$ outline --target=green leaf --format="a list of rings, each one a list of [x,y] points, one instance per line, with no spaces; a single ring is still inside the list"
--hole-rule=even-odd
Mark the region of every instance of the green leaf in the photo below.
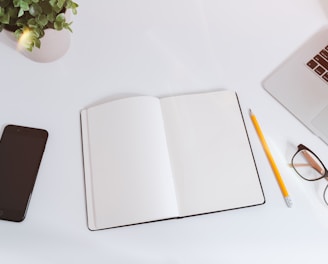
[[[56,21],[54,23],[54,29],[58,30],[59,31],[63,29],[64,28],[63,23]]]
[[[14,33],[16,39],[19,39],[22,34],[23,34],[23,30],[21,29],[17,29]]]
[[[35,47],[40,48],[41,47],[41,43],[40,39],[36,38],[35,40],[34,38],[34,43]]]
[[[55,21],[55,15],[52,13],[48,14],[47,17],[48,21],[53,22]]]
[[[35,18],[30,18],[32,19],[29,19],[27,23],[29,28],[34,29],[32,28],[37,28],[38,24]]]
[[[74,3],[72,3],[72,8],[71,6],[72,12],[75,16],[77,13],[78,4]]]
[[[68,31],[73,32],[71,28],[72,27],[70,27],[73,22],[69,22],[71,23],[67,23],[64,25],[65,29],[70,30]]]
[[[33,16],[35,17],[41,14],[42,13],[42,9],[39,5],[35,4],[32,4],[29,9],[29,13]]]
[[[57,0],[49,0],[49,4],[53,7],[56,5]]]
[[[20,3],[21,10],[22,9],[25,11],[29,10],[29,4],[26,2],[25,2],[22,0]]]
[[[10,17],[8,13],[6,14],[5,14],[1,16],[0,17],[0,23],[9,24],[10,20]]]
[[[48,20],[46,15],[41,15],[38,17],[38,21],[37,19],[39,26],[40,24],[43,28],[44,27],[48,24]]]
[[[77,9],[79,5],[76,3],[70,0],[67,0],[66,5],[66,9],[71,9],[73,14],[76,15],[77,13]]]
[[[19,17],[23,16],[24,12],[24,11],[21,7],[18,13],[18,17]]]
[[[13,5],[16,7],[20,7],[20,1],[22,0],[13,0]]]
[[[62,9],[64,5],[66,0],[58,0],[57,5],[60,9]]]
[[[57,15],[56,18],[56,22],[65,22],[65,17],[64,13],[61,13]]]

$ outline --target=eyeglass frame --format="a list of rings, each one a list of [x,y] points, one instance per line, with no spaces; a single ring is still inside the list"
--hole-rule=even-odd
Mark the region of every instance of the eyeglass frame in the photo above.
[[[320,180],[324,178],[328,181],[328,170],[320,159],[314,152],[304,145],[303,144],[299,144],[298,146],[298,150],[296,152],[293,156],[291,160],[291,164],[296,173],[304,180],[312,182]],[[301,151],[305,150],[312,154],[321,164],[324,170],[324,174],[322,176],[315,179],[308,179],[302,176],[295,167],[293,161],[296,155],[300,153]],[[323,192],[323,197],[324,201],[328,206],[328,202],[325,197],[325,194],[328,188],[328,183]],[[311,166],[313,167],[312,164]]]

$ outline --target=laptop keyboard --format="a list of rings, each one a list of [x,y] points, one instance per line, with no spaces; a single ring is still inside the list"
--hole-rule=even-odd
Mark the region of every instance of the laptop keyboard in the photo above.
[[[317,54],[309,61],[307,62],[307,66],[323,79],[325,81],[328,83],[328,46],[327,46],[323,49]]]

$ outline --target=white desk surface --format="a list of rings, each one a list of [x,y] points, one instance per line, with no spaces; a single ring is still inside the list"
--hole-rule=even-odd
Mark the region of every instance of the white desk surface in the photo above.
[[[328,4],[323,0],[232,0],[228,1],[200,0],[133,1],[79,0],[80,7],[74,19],[70,50],[64,57],[57,61],[45,64],[33,62],[5,44],[5,34],[0,34],[1,79],[0,92],[0,128],[9,123],[46,128],[50,135],[26,219],[23,223],[0,221],[0,255],[1,263],[149,263],[153,264],[200,263],[327,263],[328,219],[328,208],[323,204],[315,184],[302,181],[287,165],[298,143],[303,143],[315,151],[328,165],[328,146],[306,129],[262,89],[261,81],[308,37],[327,22]],[[235,89],[239,95],[248,131],[266,198],[266,204],[261,206],[176,220],[172,220],[93,232],[87,229],[86,218],[79,112],[83,107],[115,94],[147,94],[161,96],[214,90],[217,89]],[[255,112],[294,202],[293,208],[287,208],[270,167],[248,115],[249,107]]]

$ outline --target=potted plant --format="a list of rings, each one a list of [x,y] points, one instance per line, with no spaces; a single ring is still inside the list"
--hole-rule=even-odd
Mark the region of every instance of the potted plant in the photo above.
[[[42,40],[45,35],[45,29],[52,29],[56,31],[60,31],[64,29],[71,31],[71,27],[72,22],[68,22],[65,15],[66,12],[70,11],[76,15],[78,4],[71,0],[0,0],[0,32],[4,29],[13,32],[17,40],[24,38],[23,39],[22,44],[26,50],[31,51],[36,47],[40,49]]]

